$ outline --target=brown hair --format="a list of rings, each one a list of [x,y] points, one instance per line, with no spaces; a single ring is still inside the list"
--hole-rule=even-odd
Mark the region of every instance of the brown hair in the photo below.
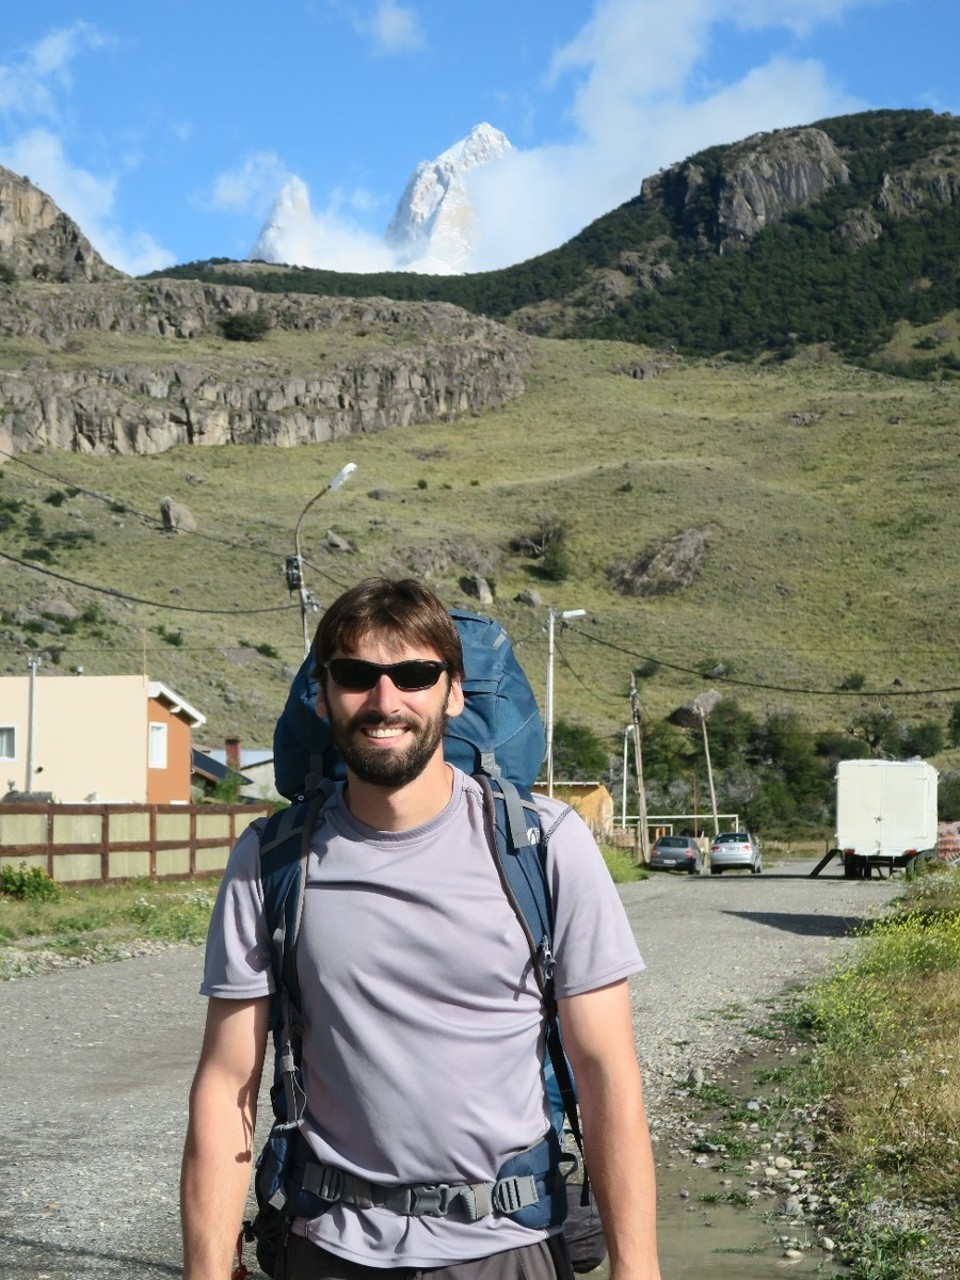
[[[338,597],[323,614],[314,637],[313,654],[318,668],[339,651],[348,653],[356,649],[361,639],[370,634],[386,637],[398,645],[422,646],[432,648],[447,665],[449,678],[463,678],[463,655],[459,634],[449,613],[437,595],[415,579],[394,580],[384,577],[373,577],[364,580]]]

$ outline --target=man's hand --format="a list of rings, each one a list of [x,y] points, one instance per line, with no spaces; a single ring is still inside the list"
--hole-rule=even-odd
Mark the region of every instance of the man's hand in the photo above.
[[[598,990],[558,1001],[562,1037],[576,1080],[584,1138],[586,1165],[603,1224],[609,1252],[611,1280],[660,1280],[656,1238],[655,1176],[651,1144],[643,1102],[641,1078],[636,1056],[627,981],[623,980]]]
[[[251,1001],[210,999],[200,1058],[190,1094],[190,1116],[183,1157],[180,1194],[184,1257],[184,1280],[228,1280],[235,1257],[235,1248],[250,1180],[257,1101],[267,1030],[270,996]]]

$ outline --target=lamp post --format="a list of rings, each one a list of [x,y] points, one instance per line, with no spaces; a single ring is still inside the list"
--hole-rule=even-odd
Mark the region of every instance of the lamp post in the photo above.
[[[553,755],[554,703],[553,678],[555,624],[558,617],[562,621],[585,615],[586,611],[582,609],[559,611],[550,609],[548,613],[548,648],[546,702],[546,763],[548,790],[548,795],[552,797],[554,780]]]
[[[328,484],[310,499],[301,511],[295,530],[295,556],[287,558],[286,571],[288,587],[291,591],[297,590],[299,595],[304,657],[308,655],[310,647],[307,622],[309,599],[303,576],[303,561],[301,549],[301,530],[304,518],[312,506],[325,494],[339,489],[357,468],[355,463],[350,462],[343,467]]]

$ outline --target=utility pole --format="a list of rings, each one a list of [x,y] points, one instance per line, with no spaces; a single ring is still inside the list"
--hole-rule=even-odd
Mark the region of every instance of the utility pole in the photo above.
[[[630,683],[630,695],[634,741],[634,753],[638,798],[638,820],[640,861],[645,865],[649,862],[650,854],[649,835],[645,789],[643,773],[641,737],[641,711],[635,676],[631,672]]]
[[[29,674],[28,715],[28,725],[26,755],[26,766],[25,791],[30,793],[33,789],[34,759],[35,707],[35,687],[37,670],[40,664],[40,657],[32,657],[28,659]]]
[[[553,797],[554,779],[553,744],[554,716],[554,643],[556,619],[565,620],[586,615],[585,609],[574,609],[563,611],[549,609],[548,614],[548,639],[547,672],[545,719],[546,723],[546,764],[548,795]]]
[[[719,825],[716,799],[706,723],[706,714],[703,707],[697,702],[696,708],[700,717],[705,755],[714,831],[714,837],[719,833]]]

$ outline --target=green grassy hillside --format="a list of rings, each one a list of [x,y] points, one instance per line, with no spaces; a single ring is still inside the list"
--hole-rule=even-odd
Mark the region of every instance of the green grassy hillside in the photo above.
[[[368,573],[415,574],[431,581],[449,603],[470,603],[458,580],[481,571],[496,589],[494,613],[507,624],[536,689],[545,689],[546,608],[584,608],[588,614],[557,636],[556,712],[602,734],[612,760],[619,760],[631,671],[641,670],[640,689],[646,716],[658,719],[706,688],[715,687],[760,717],[771,710],[795,710],[812,729],[844,729],[868,694],[881,694],[906,720],[945,722],[960,692],[954,622],[960,611],[960,564],[954,515],[960,476],[957,436],[960,390],[955,384],[907,381],[852,367],[816,347],[787,362],[742,364],[658,356],[615,343],[539,340],[528,395],[494,415],[297,448],[183,448],[151,457],[124,458],[35,453],[5,461],[0,477],[0,670],[23,673],[31,653],[46,651],[43,674],[146,672],[174,687],[208,717],[209,745],[235,733],[248,745],[265,745],[301,651],[300,616],[284,585],[283,567],[303,505],[350,459],[360,468],[346,488],[321,498],[303,522],[308,584],[322,602]],[[652,544],[693,527],[708,530],[708,552],[701,576],[682,592],[647,599],[623,598],[609,586],[610,565],[635,559]],[[535,563],[508,549],[512,538],[553,513],[568,526],[569,578],[544,581]],[[160,533],[159,503],[167,495],[186,505],[199,522],[196,534]],[[42,617],[57,598],[70,600],[81,615],[66,626]],[[639,381],[621,371],[639,360],[660,366],[659,375]],[[355,553],[325,548],[328,529],[354,545]],[[540,608],[513,601],[527,587],[541,592]],[[836,693],[853,675],[860,692]],[[729,682],[702,674],[723,665]],[[262,354],[285,336],[271,333]]]

